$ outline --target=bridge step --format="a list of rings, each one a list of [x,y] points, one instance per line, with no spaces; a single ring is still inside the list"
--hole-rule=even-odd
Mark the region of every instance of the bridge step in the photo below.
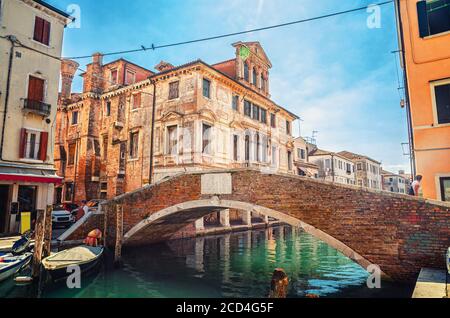
[[[428,268],[422,268],[420,273],[413,293],[412,298],[444,298],[448,297],[447,293],[447,289],[446,276],[448,275],[445,270],[434,269]]]

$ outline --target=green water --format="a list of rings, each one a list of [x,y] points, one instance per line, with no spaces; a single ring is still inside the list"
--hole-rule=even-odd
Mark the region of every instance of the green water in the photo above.
[[[82,288],[71,290],[64,286],[54,286],[44,292],[42,297],[180,297],[184,298],[203,297],[264,297],[268,296],[271,274],[275,268],[280,267],[286,271],[290,280],[288,297],[304,297],[310,293],[323,297],[410,297],[410,287],[382,281],[381,289],[370,289],[366,286],[367,272],[355,263],[324,243],[305,233],[287,226],[269,229],[227,234],[213,237],[179,240],[168,243],[138,248],[128,248],[124,250],[123,268],[115,269],[105,263],[100,272],[89,277],[82,277]],[[13,286],[8,289],[8,293],[3,295],[0,287],[0,297],[29,297],[29,288]]]

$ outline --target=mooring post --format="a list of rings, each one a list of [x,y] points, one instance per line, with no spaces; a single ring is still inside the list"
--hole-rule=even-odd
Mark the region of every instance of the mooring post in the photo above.
[[[115,251],[114,262],[116,266],[121,264],[121,260],[122,238],[123,236],[123,206],[119,204],[116,207],[116,234]]]
[[[276,268],[273,273],[271,282],[269,298],[286,298],[287,295],[289,282],[288,277],[284,270],[281,268]]]
[[[43,256],[42,257],[44,258],[50,255],[51,251],[52,230],[52,209],[53,209],[52,205],[47,205],[45,213],[44,230],[44,235],[43,252]]]
[[[43,250],[45,231],[45,217],[46,211],[41,209],[37,210],[37,216],[35,226],[35,240],[33,260],[32,271],[32,277],[35,278],[39,277],[40,271],[40,267],[43,254]]]
[[[107,228],[108,224],[108,210],[109,210],[108,206],[104,205],[106,206],[101,206],[101,208],[103,212],[104,217],[103,234],[103,245],[106,249],[107,247],[107,238],[108,232]]]

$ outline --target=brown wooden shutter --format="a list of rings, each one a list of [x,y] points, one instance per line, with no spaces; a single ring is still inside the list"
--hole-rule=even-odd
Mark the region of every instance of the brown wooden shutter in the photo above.
[[[46,45],[49,45],[50,37],[50,31],[51,25],[49,21],[43,20],[43,26],[42,39],[42,43]]]
[[[29,76],[28,97],[29,100],[37,101],[42,102],[44,98],[44,80],[31,76]]]
[[[42,42],[42,38],[44,26],[44,21],[43,19],[39,17],[35,17],[34,35],[33,39],[36,41]]]
[[[24,158],[25,156],[26,143],[27,137],[26,129],[24,128],[22,128],[20,132],[20,136],[19,153],[19,158]]]
[[[41,132],[40,135],[39,155],[39,160],[46,161],[48,142],[48,132]]]

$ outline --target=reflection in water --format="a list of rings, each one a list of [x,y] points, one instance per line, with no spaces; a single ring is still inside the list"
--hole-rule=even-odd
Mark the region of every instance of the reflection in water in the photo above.
[[[191,239],[179,240],[152,246],[124,249],[123,268],[114,270],[110,269],[101,271],[98,275],[82,280],[82,290],[69,290],[64,287],[55,288],[44,293],[44,297],[226,297],[267,297],[272,273],[275,268],[282,267],[289,276],[290,282],[288,297],[304,297],[308,294],[337,297],[368,297],[409,296],[409,290],[399,285],[383,282],[381,290],[370,290],[366,286],[367,271],[334,249],[301,230],[296,230],[288,226]],[[5,296],[14,297],[24,293],[24,289],[11,288],[6,296],[0,285],[0,298]]]

